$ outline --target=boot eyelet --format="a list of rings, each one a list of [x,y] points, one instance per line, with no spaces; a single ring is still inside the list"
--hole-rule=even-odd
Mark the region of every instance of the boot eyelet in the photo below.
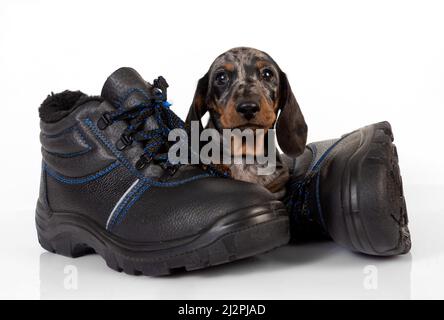
[[[112,124],[112,121],[110,113],[106,112],[105,112],[97,122],[97,127],[101,130],[105,130],[108,126]]]
[[[137,170],[141,170],[145,168],[151,161],[153,159],[151,159],[145,155],[142,155],[138,161],[137,161],[135,166]]]
[[[131,136],[124,134],[122,134],[120,139],[118,140],[116,144],[116,148],[120,151],[124,150],[126,147],[132,144],[133,140]]]

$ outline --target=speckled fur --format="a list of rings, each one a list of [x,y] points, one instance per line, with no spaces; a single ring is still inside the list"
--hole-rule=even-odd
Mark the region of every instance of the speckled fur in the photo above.
[[[278,138],[286,143],[294,143],[301,153],[305,146],[307,126],[289,86],[287,78],[273,59],[266,53],[256,49],[244,47],[239,47],[227,51],[216,58],[206,75],[199,81],[191,108],[187,119],[188,123],[193,120],[200,120],[204,113],[208,111],[211,115],[206,128],[215,128],[220,131],[224,129],[247,128],[267,130],[274,127],[277,117],[278,111],[288,104],[284,121],[279,120],[283,129],[277,132]],[[275,173],[268,175],[257,175],[259,164],[232,164],[230,168],[232,177],[239,180],[261,184],[279,197],[285,193],[285,185],[289,177],[288,169],[278,155]],[[236,110],[236,106],[243,101],[251,101],[259,105],[259,110],[252,119],[247,119]],[[220,72],[227,74],[229,79],[228,83],[222,86],[217,83],[216,78]],[[261,75],[264,69],[270,70],[274,76],[265,82]],[[282,132],[283,130],[293,131],[295,132]]]

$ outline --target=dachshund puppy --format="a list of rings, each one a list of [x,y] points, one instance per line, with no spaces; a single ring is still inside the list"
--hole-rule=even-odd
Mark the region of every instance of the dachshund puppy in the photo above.
[[[229,50],[217,57],[206,74],[199,80],[192,104],[186,121],[188,125],[192,121],[200,121],[205,113],[209,111],[210,117],[206,128],[216,128],[220,133],[224,129],[263,129],[267,133],[269,129],[276,127],[276,134],[279,145],[284,153],[292,157],[296,157],[302,153],[305,147],[307,135],[307,126],[289,83],[286,75],[269,55],[253,48],[240,47]],[[277,151],[276,169],[272,174],[263,176],[257,174],[258,164],[232,164],[228,166],[234,179],[261,184],[279,197],[285,195],[285,185],[289,177],[288,169],[279,156]],[[264,148],[267,148],[265,136]],[[244,147],[243,154],[248,152]]]

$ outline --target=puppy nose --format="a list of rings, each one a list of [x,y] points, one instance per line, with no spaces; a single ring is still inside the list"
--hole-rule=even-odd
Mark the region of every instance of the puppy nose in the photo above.
[[[258,104],[254,102],[241,102],[243,103],[239,103],[236,108],[236,111],[241,114],[248,120],[250,120],[255,117],[255,115],[260,109]]]

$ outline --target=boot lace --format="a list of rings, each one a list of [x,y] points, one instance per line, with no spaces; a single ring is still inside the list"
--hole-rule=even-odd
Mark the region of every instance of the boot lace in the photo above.
[[[314,178],[312,177],[305,178],[296,180],[290,180],[287,185],[287,192],[285,201],[287,209],[290,214],[290,219],[294,221],[294,223],[300,224],[303,223],[309,223],[313,222],[313,217],[310,208],[309,204],[310,194],[310,190],[309,186]]]
[[[185,123],[169,108],[171,104],[167,100],[167,91],[168,85],[165,79],[161,76],[152,82],[154,88],[152,96],[147,96],[145,101],[129,109],[120,108],[113,112],[107,112],[102,115],[98,122],[99,129],[103,130],[110,125],[118,121],[127,121],[128,125],[117,142],[115,147],[121,151],[135,142],[143,143],[143,152],[135,166],[137,170],[141,170],[151,163],[154,163],[161,166],[169,175],[173,175],[181,165],[179,164],[172,164],[168,159],[168,151],[173,142],[168,141],[168,136],[171,130],[176,129],[185,129]],[[144,129],[146,123],[151,116],[157,123],[157,129]],[[213,166],[205,166],[204,169],[215,175],[226,175]],[[139,92],[146,96],[142,90],[134,89],[128,92],[128,96],[135,92]]]

